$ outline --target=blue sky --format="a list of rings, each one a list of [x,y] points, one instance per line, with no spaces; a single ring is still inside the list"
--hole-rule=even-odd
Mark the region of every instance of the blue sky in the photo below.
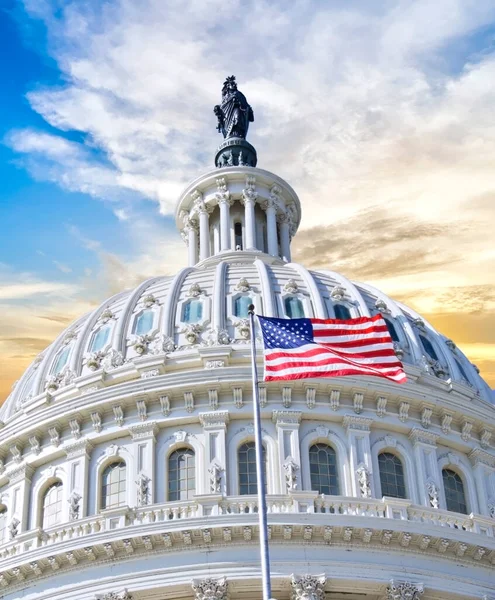
[[[294,257],[312,268],[330,267],[358,280],[367,280],[426,315],[437,327],[456,341],[495,384],[495,252],[492,240],[495,199],[495,5],[489,0],[377,0],[373,2],[298,0],[290,3],[260,0],[107,0],[6,0],[0,16],[2,91],[0,98],[0,224],[0,400],[28,363],[72,320],[118,290],[134,286],[144,277],[176,271],[185,261],[185,249],[172,221],[176,198],[189,181],[211,166],[218,139],[212,110],[226,75],[235,73],[256,114],[249,140],[258,148],[259,165],[286,178],[299,193],[303,206],[302,230],[293,243]]]

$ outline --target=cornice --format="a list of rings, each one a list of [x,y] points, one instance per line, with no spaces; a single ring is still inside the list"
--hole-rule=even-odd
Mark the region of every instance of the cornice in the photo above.
[[[417,428],[412,428],[408,436],[413,443],[414,444],[420,443],[432,446],[436,446],[438,440],[440,436],[429,431]]]

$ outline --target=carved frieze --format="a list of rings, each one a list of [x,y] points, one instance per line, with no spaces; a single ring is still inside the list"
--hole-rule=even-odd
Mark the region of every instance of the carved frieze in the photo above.
[[[324,590],[326,582],[326,576],[323,574],[318,576],[306,575],[293,575],[291,577],[291,585],[292,591],[291,596],[291,600],[324,600],[325,596],[325,592]]]

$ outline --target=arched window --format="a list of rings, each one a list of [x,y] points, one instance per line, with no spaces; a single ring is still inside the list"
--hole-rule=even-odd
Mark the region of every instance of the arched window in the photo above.
[[[239,447],[238,452],[239,486],[239,491],[240,495],[253,495],[258,493],[257,475],[256,466],[256,457],[255,442],[246,442]],[[266,451],[264,445],[262,450],[263,460],[263,466],[265,477],[265,486],[266,484]]]
[[[42,508],[42,528],[46,529],[61,522],[62,518],[62,502],[63,486],[61,481],[57,481],[51,485],[46,491],[43,497]]]
[[[433,359],[437,361],[439,361],[438,356],[433,346],[429,340],[423,335],[420,334],[419,337],[423,346],[423,347],[428,355]]]
[[[326,444],[318,443],[311,446],[309,450],[310,473],[311,479],[311,489],[317,491],[321,494],[330,495],[339,495],[339,489],[338,474],[335,449]]]
[[[249,305],[253,303],[251,297],[247,296],[240,296],[235,299],[234,304],[234,316],[241,318],[248,318],[248,309]]]
[[[335,316],[337,319],[346,320],[351,319],[351,315],[349,310],[346,306],[339,304],[335,304],[334,307]]]
[[[59,353],[55,361],[52,372],[55,376],[62,371],[66,365],[68,361],[71,348],[70,346],[67,346]]]
[[[134,329],[133,333],[137,335],[144,335],[148,333],[152,329],[154,320],[154,311],[150,309],[142,311],[136,319],[134,325]]]
[[[203,304],[201,300],[192,299],[184,303],[183,308],[183,322],[188,323],[195,323],[199,322],[202,318],[203,310]]]
[[[100,328],[93,336],[92,341],[90,347],[90,352],[96,352],[102,350],[107,343],[109,338],[111,326],[107,325]]]
[[[401,460],[392,453],[381,452],[378,457],[379,471],[382,495],[395,498],[406,498],[406,492],[403,467]]]
[[[459,475],[451,469],[442,469],[442,475],[444,488],[447,508],[447,510],[460,513],[467,514],[468,512],[463,483]]]
[[[242,250],[243,248],[242,224],[239,221],[234,224],[234,230],[235,244],[234,248],[237,250],[238,249]]]
[[[4,506],[0,506],[0,544],[1,544],[6,541],[7,541],[7,508]]]
[[[121,506],[126,504],[126,463],[122,461],[112,463],[105,468],[102,475],[101,502],[101,508],[106,509]]]
[[[196,486],[195,473],[195,454],[193,450],[189,448],[182,448],[171,453],[168,460],[169,475],[168,486],[168,497],[169,501],[173,501],[191,499],[195,493]]]
[[[389,333],[393,341],[399,343],[400,339],[398,335],[395,327],[393,323],[387,319],[384,319]]]
[[[286,315],[290,318],[303,318],[305,317],[303,304],[301,300],[293,296],[289,296],[284,299],[284,304]]]

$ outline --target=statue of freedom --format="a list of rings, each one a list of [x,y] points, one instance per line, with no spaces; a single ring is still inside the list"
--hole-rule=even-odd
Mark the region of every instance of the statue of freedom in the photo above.
[[[232,138],[236,137],[245,139],[248,131],[249,123],[254,121],[254,114],[244,95],[237,89],[237,84],[235,80],[235,76],[229,76],[225,81],[222,90],[222,100],[221,104],[214,107],[214,112],[218,119],[217,131],[222,133],[224,138]]]

